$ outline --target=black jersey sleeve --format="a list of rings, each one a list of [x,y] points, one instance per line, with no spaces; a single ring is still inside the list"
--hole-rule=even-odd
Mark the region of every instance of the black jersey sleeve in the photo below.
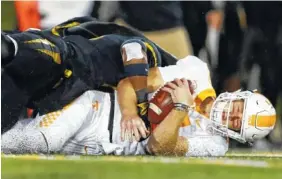
[[[67,35],[65,33],[68,28],[74,27],[84,23],[93,21],[97,21],[98,20],[94,18],[89,16],[83,16],[81,17],[76,17],[68,20],[49,29],[43,30],[46,32],[48,32],[54,35],[63,37]]]

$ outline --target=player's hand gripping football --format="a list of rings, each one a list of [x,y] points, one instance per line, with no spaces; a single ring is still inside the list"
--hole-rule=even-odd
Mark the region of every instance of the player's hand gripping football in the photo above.
[[[191,106],[195,103],[194,102],[189,86],[188,81],[185,79],[175,79],[176,84],[172,83],[173,82],[168,82],[166,85],[170,86],[168,87],[163,87],[162,90],[167,92],[171,94],[171,96],[173,103],[181,103],[186,105]]]
[[[127,140],[131,142],[134,140],[139,141],[141,137],[146,138],[149,133],[150,133],[147,129],[144,122],[143,121],[138,115],[129,115],[127,116],[123,116],[121,122],[121,140],[123,141]]]

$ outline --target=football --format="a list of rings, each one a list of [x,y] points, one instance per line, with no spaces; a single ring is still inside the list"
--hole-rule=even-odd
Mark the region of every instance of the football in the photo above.
[[[156,124],[162,123],[160,122],[165,119],[165,118],[173,108],[174,106],[170,93],[169,93],[165,91],[161,90],[162,86],[155,94],[149,102],[148,117],[152,128],[155,128]],[[194,93],[195,85],[189,79],[188,81],[189,87],[192,94]],[[176,81],[170,81],[175,84],[176,84]],[[165,85],[163,86],[167,87],[169,86]]]

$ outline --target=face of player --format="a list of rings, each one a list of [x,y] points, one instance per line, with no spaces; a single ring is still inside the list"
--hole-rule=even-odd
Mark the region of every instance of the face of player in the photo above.
[[[229,120],[228,121],[228,128],[233,130],[236,131],[240,131],[242,123],[243,114],[244,110],[244,101],[242,100],[234,100],[231,105],[229,117],[228,116],[228,105],[228,103],[224,109],[224,112],[222,114],[222,120],[225,125],[227,120]]]

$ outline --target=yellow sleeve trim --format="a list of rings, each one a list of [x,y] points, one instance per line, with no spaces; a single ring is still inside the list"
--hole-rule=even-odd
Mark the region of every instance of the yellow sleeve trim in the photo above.
[[[212,88],[208,88],[210,89],[207,89],[201,92],[197,95],[195,99],[196,107],[196,111],[201,113],[200,106],[203,101],[209,97],[217,98],[216,97],[216,93],[214,89]]]
[[[58,31],[59,29],[68,28],[80,25],[80,23],[76,22],[73,22],[63,25],[56,26],[51,29],[52,34],[57,36],[61,36],[60,35]]]
[[[36,50],[41,52],[51,57],[55,63],[60,64],[61,64],[61,58],[60,53],[58,53],[45,49],[36,49]]]
[[[154,49],[151,44],[147,43],[149,42],[144,42],[145,45],[147,49],[151,52],[153,56],[155,68],[158,64],[157,63],[157,58],[156,53]]]
[[[214,89],[210,88],[211,89],[207,89],[201,92],[196,96],[196,100],[199,100],[201,102],[205,100],[206,98],[210,97],[214,97],[215,98],[216,97],[216,93]]]
[[[49,45],[53,47],[55,47],[55,45],[48,40],[46,39],[32,39],[34,40],[24,41],[24,43],[32,44],[30,43],[41,43]]]

